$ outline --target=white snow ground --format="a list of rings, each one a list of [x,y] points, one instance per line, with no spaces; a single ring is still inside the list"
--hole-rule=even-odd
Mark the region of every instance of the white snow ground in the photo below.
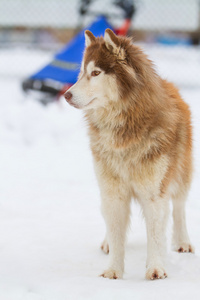
[[[165,280],[145,281],[146,239],[145,226],[141,216],[140,207],[134,202],[132,206],[132,223],[128,238],[126,250],[125,273],[123,280],[110,280],[98,277],[107,265],[108,257],[101,252],[100,245],[105,233],[105,227],[100,211],[100,197],[94,174],[86,127],[81,112],[67,105],[64,100],[45,107],[33,99],[25,97],[20,88],[21,79],[50,59],[48,54],[27,50],[0,50],[0,61],[0,300],[50,300],[93,299],[97,300],[108,299],[151,299],[199,299],[200,289],[200,159],[199,151],[200,147],[200,57],[199,50],[186,51],[182,60],[178,49],[174,48],[150,48],[146,50],[155,61],[160,72],[180,85],[183,97],[191,106],[194,128],[194,143],[195,173],[192,187],[187,204],[187,222],[191,239],[196,249],[196,254],[180,254],[171,251],[170,244],[172,221],[170,217],[167,235],[168,240],[167,268],[169,277]],[[189,70],[194,74],[193,79],[188,75]]]

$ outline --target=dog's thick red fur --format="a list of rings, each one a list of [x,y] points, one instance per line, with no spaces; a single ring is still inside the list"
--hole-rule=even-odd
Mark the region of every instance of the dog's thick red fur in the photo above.
[[[101,160],[109,164],[110,158],[110,152],[117,151],[121,149],[126,159],[130,159],[130,167],[132,154],[136,149],[138,158],[137,163],[145,167],[156,161],[161,155],[166,154],[169,158],[169,164],[165,175],[160,185],[160,194],[164,193],[168,187],[169,183],[176,179],[180,184],[180,192],[190,185],[192,170],[192,136],[190,111],[188,106],[182,99],[176,87],[172,84],[162,79],[156,74],[151,62],[141,50],[139,47],[133,45],[131,39],[120,37],[118,41],[126,56],[123,60],[108,52],[103,39],[98,37],[85,52],[85,65],[89,61],[94,60],[95,65],[101,68],[108,74],[115,74],[121,97],[121,103],[110,102],[106,108],[100,108],[96,111],[88,110],[86,114],[89,126],[89,132],[91,139],[91,148],[96,160]],[[126,64],[134,70],[135,76],[126,71]],[[106,131],[106,138],[102,132]]]
[[[95,38],[91,32],[86,31],[86,40],[87,46],[84,55],[81,74],[77,83],[71,88],[66,97],[70,104],[85,109],[85,114],[88,124],[91,147],[94,158],[95,169],[101,193],[102,203],[102,211],[107,225],[107,234],[101,248],[110,255],[110,262],[109,267],[101,276],[111,278],[118,278],[122,277],[124,266],[124,253],[125,235],[130,213],[130,201],[132,197],[138,200],[142,206],[146,222],[147,230],[148,249],[146,278],[150,279],[165,278],[167,274],[164,267],[163,256],[165,245],[165,234],[169,197],[173,202],[173,210],[174,226],[173,241],[175,250],[181,252],[193,252],[186,227],[184,206],[192,176],[192,132],[189,107],[182,99],[176,87],[159,76],[155,71],[151,62],[139,47],[135,46],[129,38],[117,37],[111,30],[107,29],[104,38]]]

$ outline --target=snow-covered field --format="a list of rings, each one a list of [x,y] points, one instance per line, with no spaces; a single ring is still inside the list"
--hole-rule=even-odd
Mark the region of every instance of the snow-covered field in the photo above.
[[[172,221],[170,217],[167,235],[168,243],[167,266],[169,276],[166,280],[145,281],[146,239],[145,226],[141,216],[140,207],[134,202],[132,206],[132,223],[128,237],[126,250],[125,273],[123,280],[110,280],[98,277],[107,264],[109,258],[99,250],[106,229],[100,211],[100,197],[94,174],[86,127],[81,112],[67,105],[63,99],[58,103],[53,103],[45,107],[33,99],[25,97],[20,88],[21,80],[49,59],[49,54],[25,50],[0,50],[0,61],[0,300],[50,300],[93,299],[97,300],[108,299],[134,299],[138,300],[145,299],[199,299],[200,290],[200,175],[200,49],[182,50],[174,48],[156,48],[152,47],[146,50],[154,60],[161,74],[179,84],[185,101],[191,105],[194,129],[194,147],[195,171],[193,183],[187,204],[187,222],[191,239],[196,249],[196,254],[180,254],[171,251],[170,245]],[[180,53],[185,53],[181,59]],[[194,76],[189,75],[189,69]]]

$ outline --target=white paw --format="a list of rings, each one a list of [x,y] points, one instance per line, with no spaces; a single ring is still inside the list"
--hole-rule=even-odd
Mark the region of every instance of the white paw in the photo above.
[[[107,241],[107,239],[105,239],[101,245],[101,248],[104,253],[107,254],[109,253],[109,245]]]
[[[161,267],[157,266],[159,267],[154,266],[156,267],[148,267],[146,273],[146,279],[151,280],[159,279],[163,279],[167,277],[167,274],[163,267]]]
[[[174,250],[180,253],[185,253],[189,252],[194,253],[195,251],[194,247],[189,243],[180,243],[180,244],[174,247]]]
[[[105,270],[100,276],[105,278],[114,279],[121,279],[123,276],[123,272],[111,269],[107,269],[109,270]]]

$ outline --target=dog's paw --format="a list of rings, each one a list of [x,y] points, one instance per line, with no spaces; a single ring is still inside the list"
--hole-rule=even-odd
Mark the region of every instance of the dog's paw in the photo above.
[[[181,243],[181,244],[177,246],[173,249],[176,249],[174,250],[180,253],[186,253],[191,252],[189,253],[194,253],[195,251],[194,247],[189,243]]]
[[[151,280],[159,279],[163,279],[167,277],[167,274],[165,270],[163,269],[165,268],[159,267],[149,267],[148,269],[147,267],[146,275],[146,279]]]
[[[106,254],[109,254],[109,245],[107,241],[107,239],[105,239],[101,245],[101,247],[102,251]]]
[[[118,270],[109,269],[105,271],[99,276],[106,278],[113,279],[121,279],[123,276],[123,272],[117,271]]]

